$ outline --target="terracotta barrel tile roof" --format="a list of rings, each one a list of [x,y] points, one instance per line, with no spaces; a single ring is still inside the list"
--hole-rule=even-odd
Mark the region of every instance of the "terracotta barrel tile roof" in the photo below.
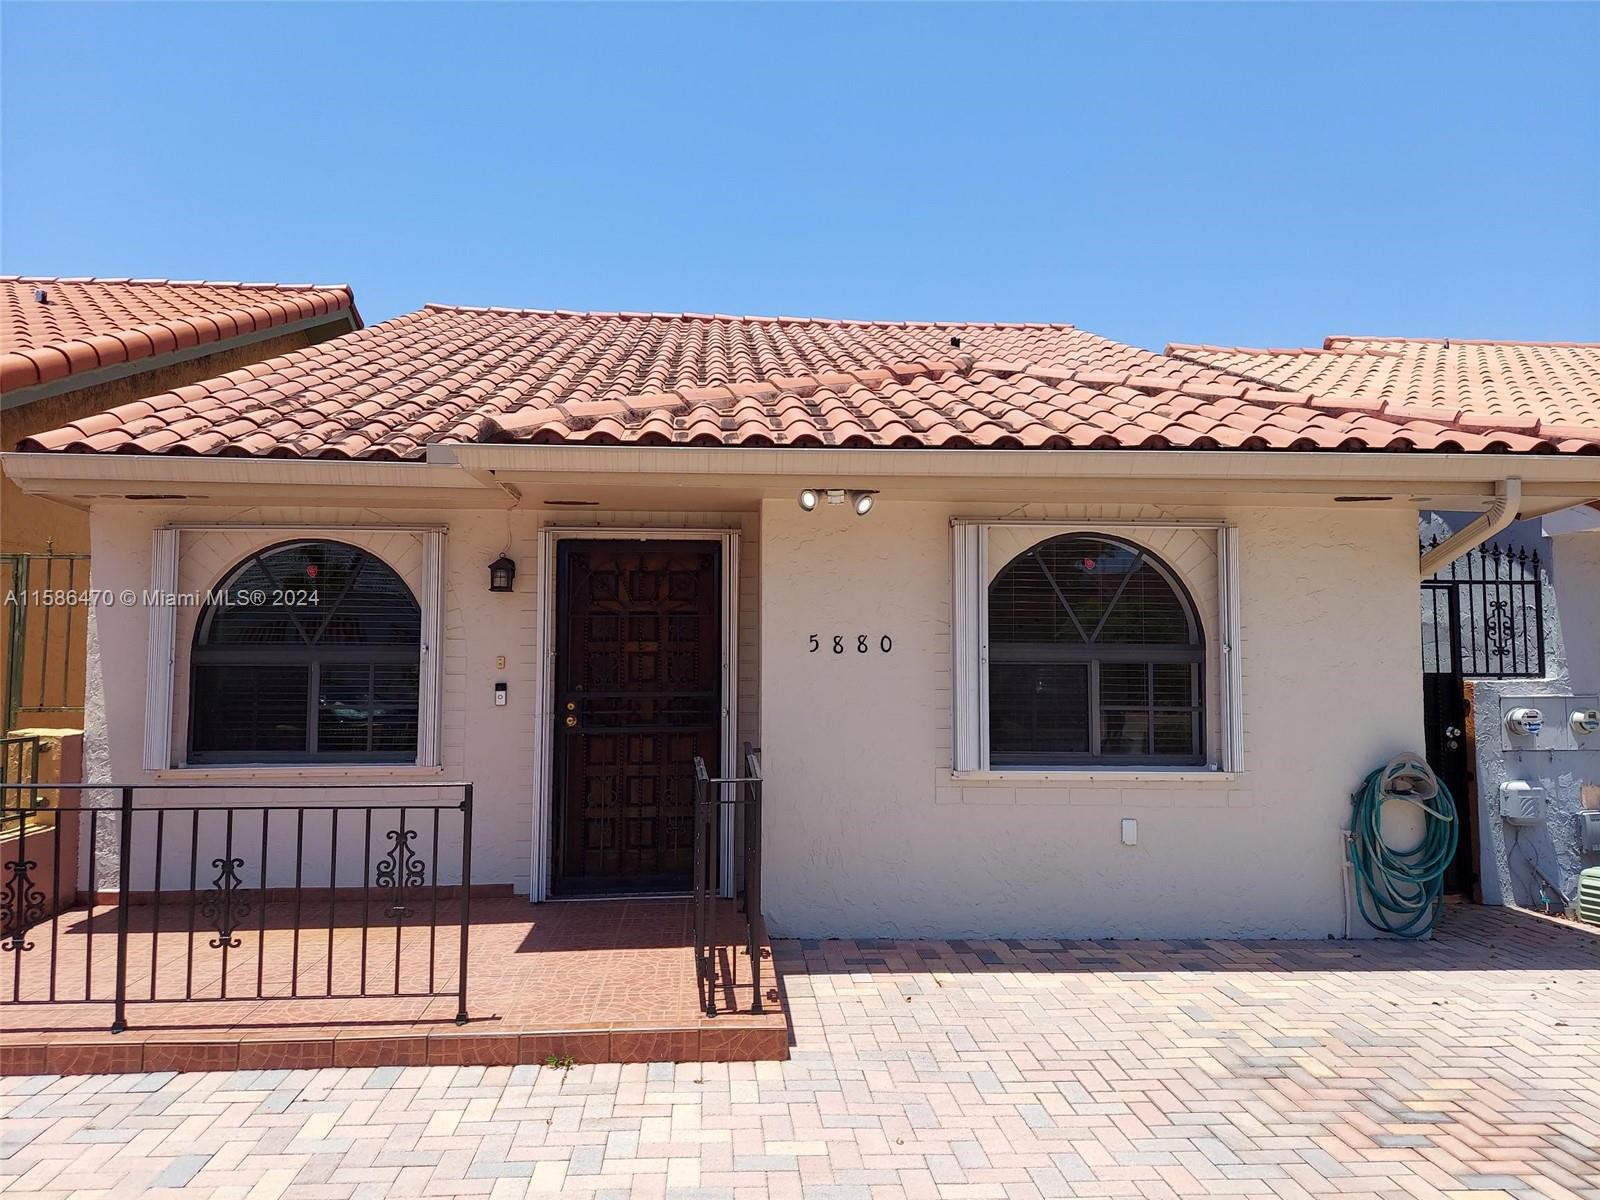
[[[246,335],[347,309],[359,325],[349,286],[111,278],[72,278],[0,276],[0,389],[10,390],[47,383],[78,373]]]
[[[1352,381],[1269,381],[1186,355],[1164,356],[1063,325],[884,322],[662,314],[585,313],[431,306],[393,320],[119,409],[26,440],[22,449],[417,460],[431,443],[496,441],[785,446],[1571,451],[1600,452],[1576,412],[1560,427],[1470,424],[1446,406],[1374,399]]]
[[[1327,407],[1363,408],[1402,420],[1420,420],[1477,432],[1504,430],[1556,441],[1567,439],[1600,441],[1600,343],[1521,343],[1467,340],[1330,336],[1321,348],[1263,349],[1179,344],[1168,345],[1167,354],[1282,389],[1310,393]]]

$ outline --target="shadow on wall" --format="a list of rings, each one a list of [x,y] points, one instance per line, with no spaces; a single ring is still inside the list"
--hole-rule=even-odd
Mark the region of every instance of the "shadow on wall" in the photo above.
[[[1522,698],[1545,712],[1547,727],[1566,724],[1572,704],[1564,701],[1600,692],[1600,680],[1585,655],[1600,605],[1600,529],[1547,537],[1544,520],[1514,522],[1497,541],[1513,551],[1537,552],[1543,579],[1541,618],[1545,637],[1544,675],[1537,678],[1472,678],[1471,703],[1476,757],[1474,763],[1483,899],[1486,904],[1510,904],[1553,913],[1564,912],[1576,895],[1579,871],[1600,861],[1600,857],[1582,853],[1578,813],[1583,807],[1583,786],[1600,784],[1600,749],[1518,750],[1509,748],[1502,727],[1502,711],[1508,698]],[[1501,784],[1521,780],[1545,789],[1542,817],[1535,825],[1510,825],[1500,815]],[[1474,514],[1423,514],[1421,536],[1445,536],[1469,523]]]

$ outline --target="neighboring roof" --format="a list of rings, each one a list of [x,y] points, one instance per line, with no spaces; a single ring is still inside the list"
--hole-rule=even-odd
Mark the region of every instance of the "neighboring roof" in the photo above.
[[[1313,392],[1327,401],[1346,399],[1387,415],[1424,419],[1473,430],[1500,429],[1555,438],[1584,438],[1600,441],[1600,343],[1528,343],[1442,339],[1329,336],[1322,348],[1268,349],[1171,344],[1166,353],[1291,391]]]
[[[1369,411],[1379,406],[1280,390],[1211,368],[1122,344],[1064,325],[898,323],[679,314],[579,313],[433,306],[342,337],[116,409],[23,441],[26,450],[391,459],[421,459],[429,443],[506,441],[787,446],[1549,451],[1600,448],[1579,440],[1464,430],[1448,422]]]
[[[348,285],[312,285],[83,277],[79,278],[0,276],[0,389],[8,391],[48,384],[80,373],[169,354],[208,343],[225,341],[348,310],[353,327],[361,325]]]

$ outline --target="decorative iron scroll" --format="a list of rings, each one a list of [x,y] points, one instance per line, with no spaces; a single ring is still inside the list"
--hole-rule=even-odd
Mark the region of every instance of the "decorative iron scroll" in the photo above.
[[[1423,581],[1425,644],[1430,626],[1448,634],[1452,657],[1429,668],[1454,670],[1467,677],[1542,677],[1546,671],[1546,636],[1543,597],[1544,569],[1539,553],[1522,548],[1510,549],[1490,541],[1441,567],[1430,579]],[[1439,546],[1442,540],[1435,536],[1421,543],[1424,553]]]
[[[386,836],[393,844],[376,866],[374,882],[377,887],[390,890],[394,893],[393,901],[385,908],[388,916],[398,918],[411,915],[404,902],[406,889],[422,887],[426,880],[427,863],[412,847],[417,830],[389,830]]]
[[[1503,658],[1514,653],[1514,641],[1517,631],[1517,627],[1509,611],[1510,606],[1506,600],[1498,599],[1489,603],[1487,607],[1485,626],[1485,635],[1487,647],[1490,653],[1499,658]]]
[[[220,871],[212,884],[213,892],[200,904],[201,915],[214,926],[219,935],[207,943],[213,948],[238,948],[242,942],[233,933],[250,912],[250,902],[242,896],[243,886],[238,870],[243,866],[243,858],[213,858],[212,865]]]
[[[31,873],[38,865],[36,860],[18,858],[3,864],[8,876],[0,892],[0,933],[5,937],[0,942],[0,950],[19,952],[33,949],[35,943],[24,939],[25,932],[45,916],[45,893],[34,884]]]

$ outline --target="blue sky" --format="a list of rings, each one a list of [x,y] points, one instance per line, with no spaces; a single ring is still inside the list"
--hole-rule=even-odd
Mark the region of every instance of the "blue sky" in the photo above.
[[[701,6],[8,4],[3,5],[3,135],[0,264],[6,272],[351,282],[369,323],[433,300],[513,306],[1071,322],[1129,341],[1312,344],[1335,332],[1557,339],[1600,338],[1600,5]]]

